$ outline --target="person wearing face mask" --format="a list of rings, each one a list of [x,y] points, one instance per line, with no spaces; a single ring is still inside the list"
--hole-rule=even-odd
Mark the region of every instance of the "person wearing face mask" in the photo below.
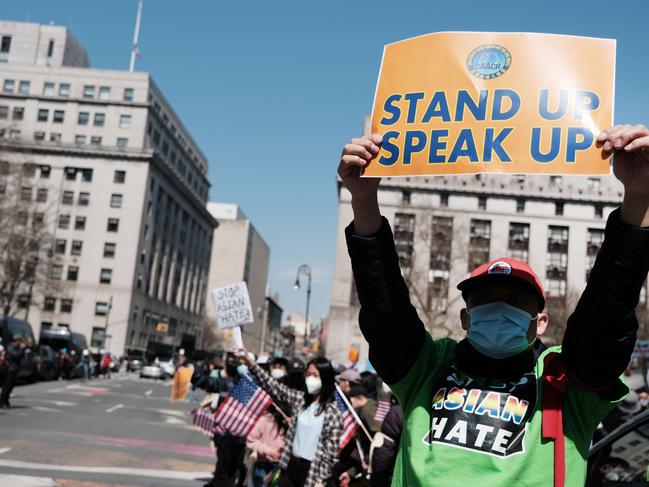
[[[324,358],[316,358],[307,363],[305,374],[306,392],[291,389],[277,380],[257,365],[244,350],[243,355],[248,363],[250,372],[259,384],[276,402],[290,405],[292,420],[285,435],[285,445],[279,461],[281,471],[278,487],[323,487],[331,476],[333,467],[337,460],[342,426],[342,418],[335,401],[335,372],[330,362]]]
[[[542,351],[534,344],[548,326],[544,291],[539,278],[526,263],[504,257],[482,264],[458,285],[466,305],[459,318],[467,337],[459,342],[448,338],[433,340],[410,301],[408,288],[403,278],[389,222],[379,214],[378,178],[360,178],[360,171],[379,153],[383,137],[375,134],[352,140],[343,150],[337,173],[350,193],[354,219],[345,232],[360,304],[359,325],[369,345],[369,359],[383,380],[388,383],[403,408],[404,424],[392,486],[456,487],[476,484],[494,486],[584,486],[587,452],[597,425],[629,392],[620,378],[630,360],[638,327],[635,310],[649,264],[649,128],[622,124],[600,132],[595,141],[605,159],[612,156],[613,172],[625,187],[623,205],[609,215],[604,240],[582,296],[569,319],[562,345]]]

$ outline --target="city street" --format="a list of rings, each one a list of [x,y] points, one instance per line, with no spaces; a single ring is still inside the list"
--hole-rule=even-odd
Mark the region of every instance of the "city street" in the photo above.
[[[11,397],[14,409],[0,412],[0,485],[9,487],[38,486],[83,487],[90,486],[200,486],[210,478],[215,458],[205,435],[192,426],[190,412],[195,404],[186,400],[175,404],[170,403],[171,381],[145,380],[134,374],[114,374],[111,380],[96,379],[87,383],[58,381],[18,386]]]

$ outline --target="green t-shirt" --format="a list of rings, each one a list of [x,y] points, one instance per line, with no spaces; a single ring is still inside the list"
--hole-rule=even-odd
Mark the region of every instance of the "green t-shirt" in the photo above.
[[[426,333],[426,341],[416,362],[405,378],[391,387],[403,408],[405,421],[392,483],[392,487],[409,487],[542,486],[553,487],[554,463],[554,443],[542,439],[541,381],[543,358],[547,353],[560,351],[560,347],[550,348],[538,359],[534,370],[514,382],[500,383],[493,381],[487,384],[461,373],[454,365],[456,342],[450,339],[434,340]],[[615,401],[605,401],[596,394],[569,385],[564,399],[563,416],[566,456],[566,487],[584,486],[587,456],[593,434],[599,422],[628,392],[626,386],[621,387]]]

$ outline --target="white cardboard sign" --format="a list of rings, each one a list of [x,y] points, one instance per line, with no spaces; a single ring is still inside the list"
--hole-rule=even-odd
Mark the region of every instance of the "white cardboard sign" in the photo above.
[[[218,288],[212,290],[212,295],[216,312],[216,317],[219,329],[225,329],[232,328],[251,323],[255,320],[254,319],[247,286],[244,281],[234,284]]]

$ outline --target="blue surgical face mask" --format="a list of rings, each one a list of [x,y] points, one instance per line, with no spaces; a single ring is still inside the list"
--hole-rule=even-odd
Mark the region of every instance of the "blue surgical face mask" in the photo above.
[[[248,373],[248,366],[244,364],[240,364],[237,368],[237,371],[240,376],[247,375]]]
[[[470,321],[467,336],[468,341],[476,350],[489,357],[496,359],[503,359],[517,354],[525,350],[529,345],[527,336],[531,320],[536,319],[526,311],[504,302],[498,301],[475,307],[468,311]]]

